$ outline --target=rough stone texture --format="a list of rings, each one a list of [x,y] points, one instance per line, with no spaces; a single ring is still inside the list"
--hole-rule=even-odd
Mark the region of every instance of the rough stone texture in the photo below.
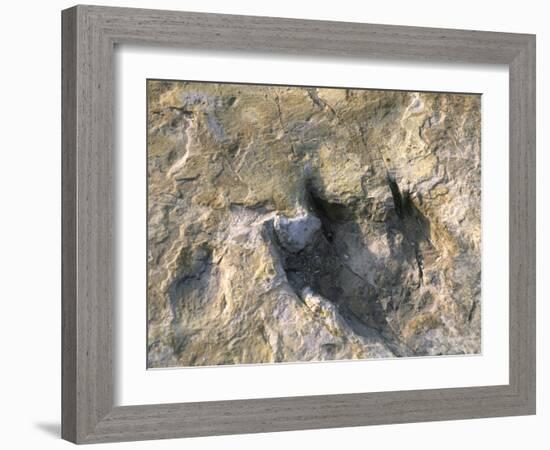
[[[480,296],[480,203],[481,197],[480,96],[468,95],[345,89],[307,88],[186,82],[148,81],[148,366],[153,367],[259,363],[479,353],[481,345]]]

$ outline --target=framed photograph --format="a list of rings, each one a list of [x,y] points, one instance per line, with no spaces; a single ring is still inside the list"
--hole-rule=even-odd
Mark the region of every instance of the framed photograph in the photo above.
[[[89,6],[76,6],[62,12],[62,156],[63,162],[62,437],[77,444],[535,414],[535,39],[533,35]]]

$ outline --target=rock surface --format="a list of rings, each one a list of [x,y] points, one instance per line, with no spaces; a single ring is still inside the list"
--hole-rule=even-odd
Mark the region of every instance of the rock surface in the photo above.
[[[148,367],[260,363],[479,353],[481,346],[480,277],[481,204],[480,96],[470,95],[161,81],[148,81]]]

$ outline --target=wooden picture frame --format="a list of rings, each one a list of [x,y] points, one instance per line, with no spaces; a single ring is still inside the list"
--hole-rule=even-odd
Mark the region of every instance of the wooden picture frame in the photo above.
[[[62,438],[77,443],[89,443],[276,431],[535,414],[535,39],[534,35],[256,17],[90,6],[76,6],[62,12],[62,228]],[[127,43],[183,47],[201,50],[230,50],[356,58],[377,57],[509,65],[510,206],[509,271],[509,385],[386,392],[114,407],[113,392],[113,306],[114,302],[113,223],[114,212],[113,127],[113,46]]]

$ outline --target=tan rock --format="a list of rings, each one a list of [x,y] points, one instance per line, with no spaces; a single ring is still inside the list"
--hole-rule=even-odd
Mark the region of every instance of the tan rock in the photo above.
[[[481,213],[480,97],[472,95],[205,83],[148,81],[148,363],[149,367],[287,362],[472,353],[480,352],[480,265]]]

